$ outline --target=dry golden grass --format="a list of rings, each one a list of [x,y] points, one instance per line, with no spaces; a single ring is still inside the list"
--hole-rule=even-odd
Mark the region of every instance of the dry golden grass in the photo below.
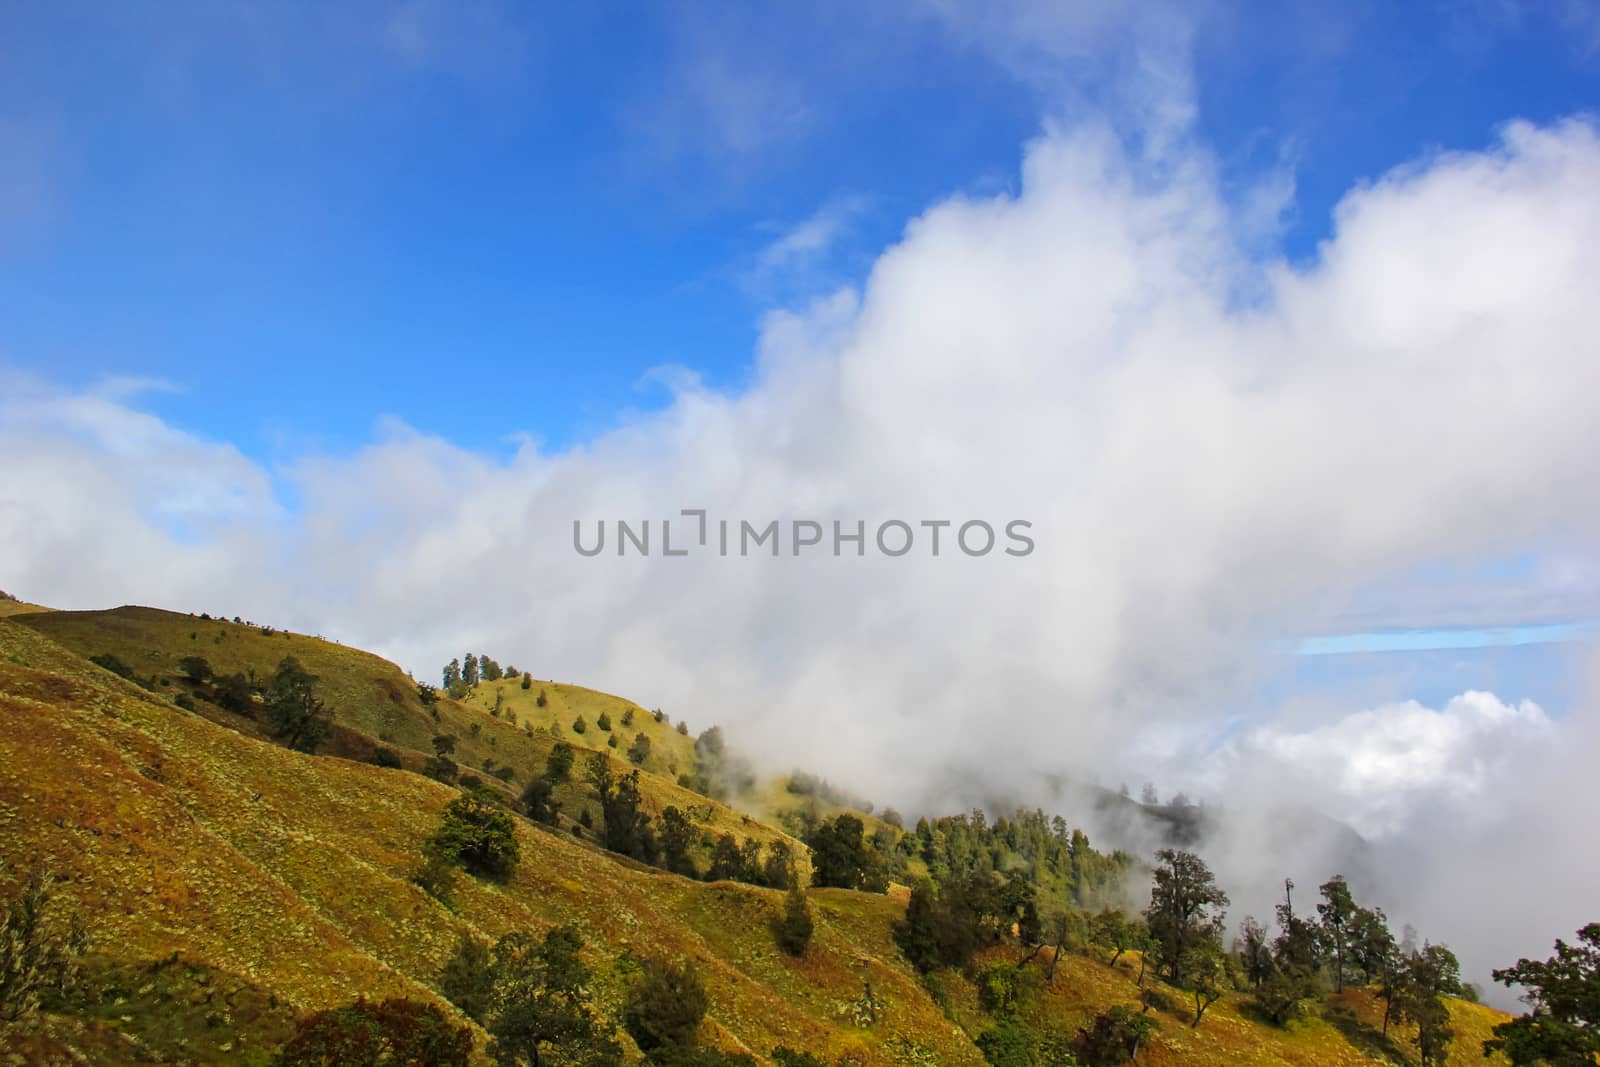
[[[182,1048],[197,1063],[259,1063],[286,1025],[283,1007],[317,1008],[365,995],[437,999],[430,985],[463,929],[489,939],[512,930],[575,923],[589,942],[597,1001],[608,1011],[618,1006],[630,956],[668,955],[697,961],[710,993],[709,1040],[762,1058],[779,1043],[862,1064],[981,1064],[971,1038],[986,1027],[970,982],[946,975],[950,1017],[934,1004],[896,952],[890,933],[905,898],[834,890],[811,891],[818,929],[808,956],[796,961],[777,951],[766,923],[781,901],[775,892],[730,883],[702,884],[619,860],[581,841],[517,821],[523,864],[505,886],[462,880],[451,912],[410,883],[423,841],[456,791],[414,773],[334,757],[300,755],[211,721],[96,667],[51,636],[91,652],[112,651],[142,673],[174,669],[179,650],[217,632],[186,616],[120,611],[0,619],[0,850],[12,881],[31,863],[45,859],[64,879],[58,889],[88,925],[92,950],[111,968],[137,969],[179,953],[184,971],[136,988],[119,1011],[49,1017],[40,1028],[0,1035],[0,1053],[32,1062],[119,1062],[133,1049],[206,1032]],[[200,653],[225,670],[272,664],[278,647],[293,652],[325,679],[343,724],[386,722],[389,706],[420,718],[408,730],[448,729],[526,774],[539,767],[554,738],[488,715],[481,705],[441,703],[438,724],[425,710],[391,698],[382,682],[405,676],[380,659],[296,635],[288,638],[232,631]],[[1323,1015],[1280,1030],[1255,1020],[1239,995],[1213,1006],[1198,1030],[1189,1029],[1182,993],[1172,991],[1176,1006],[1142,1059],[1150,1067],[1373,1063],[1375,1006],[1362,990],[1337,998]],[[1115,970],[1096,959],[1068,954],[1043,1002],[1054,1024],[1070,1030],[1112,1004],[1138,1001],[1129,960]],[[713,828],[771,840],[782,832],[646,774],[648,806],[677,803]],[[1452,1065],[1481,1063],[1480,1043],[1500,1014],[1458,1003]],[[875,1025],[857,1025],[851,1009],[868,982],[884,1006]],[[1386,1049],[1396,1062],[1415,1062],[1408,1034]]]

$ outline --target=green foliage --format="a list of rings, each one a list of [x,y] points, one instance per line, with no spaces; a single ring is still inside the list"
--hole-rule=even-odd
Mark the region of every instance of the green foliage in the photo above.
[[[75,920],[62,916],[60,908],[52,907],[54,898],[49,871],[41,865],[32,869],[18,896],[8,904],[0,925],[0,1021],[15,1021],[29,1018],[37,1011],[41,994],[66,992],[75,984],[85,936]]]
[[[619,747],[619,741],[616,734],[610,734],[607,739],[607,746],[614,749]]]
[[[1308,1000],[1316,994],[1315,978],[1311,973],[1299,967],[1287,964],[1282,966],[1273,965],[1256,987],[1253,1002],[1258,1012],[1272,1023],[1282,1026],[1302,1015]]]
[[[127,680],[137,682],[139,681],[132,669],[111,653],[104,653],[88,657],[91,662]]]
[[[493,948],[491,1018],[487,1028],[493,1040],[491,1051],[501,1065],[527,1064],[535,1067],[549,1061],[593,1067],[612,1067],[621,1062],[621,1049],[611,1029],[588,1005],[589,972],[581,960],[582,939],[573,926],[551,928],[539,943],[527,934],[515,933],[501,938]]]
[[[990,876],[974,875],[936,891],[931,883],[925,880],[913,887],[905,917],[893,927],[894,940],[909,962],[919,971],[926,972],[942,966],[963,967],[983,943],[999,939],[1005,906],[1001,885]]]
[[[1139,1050],[1158,1026],[1154,1020],[1120,1004],[1096,1016],[1088,1027],[1080,1030],[1074,1043],[1074,1052],[1083,1067],[1117,1067],[1136,1058]]]
[[[819,823],[807,837],[806,843],[812,850],[812,885],[819,887],[836,887],[853,889],[861,887],[871,861],[863,836],[864,826],[860,819],[851,814],[840,814],[832,820]]]
[[[541,709],[547,707],[547,698],[545,690],[541,689],[536,699],[536,706]]]
[[[454,952],[439,975],[438,983],[440,992],[467,1017],[480,1024],[484,1023],[489,1013],[494,986],[493,962],[489,946],[467,931],[463,931]]]
[[[530,690],[532,685],[532,679],[530,674],[523,674],[521,680],[521,688],[525,691]]]
[[[634,764],[643,765],[651,753],[652,745],[650,738],[641,731],[635,737],[627,752],[628,757]]]
[[[570,726],[574,732],[581,735],[587,732],[587,723],[582,715],[579,715]]]
[[[596,724],[599,729],[604,732],[610,732],[612,728],[612,721],[607,712],[601,711],[596,720]]]
[[[1014,964],[1002,961],[992,962],[982,973],[977,983],[979,1004],[984,1011],[1000,1019],[1013,1018],[1034,1001],[1038,991],[1036,975]]]
[[[265,718],[271,734],[292,749],[307,752],[314,751],[328,733],[332,714],[315,694],[316,677],[308,673],[293,656],[287,656],[279,663],[265,700]]]
[[[762,866],[761,873],[761,881],[769,887],[786,890],[796,886],[798,881],[795,870],[792,851],[788,843],[782,840],[775,840],[769,844],[767,857]]]
[[[568,780],[575,758],[574,748],[566,742],[557,742],[552,748],[546,759],[544,779],[554,785]]]
[[[1492,976],[1497,983],[1524,988],[1531,1010],[1517,1019],[1494,1027],[1494,1038],[1484,1044],[1485,1053],[1500,1051],[1518,1067],[1544,1062],[1560,1067],[1589,1067],[1600,1053],[1600,923],[1591,923],[1578,930],[1575,945],[1557,939],[1554,954],[1543,962],[1521,958],[1514,966],[1493,971]]]
[[[546,825],[557,825],[560,803],[554,799],[554,786],[548,778],[539,778],[529,782],[520,799],[525,812],[530,819]]]
[[[660,840],[663,862],[666,869],[680,875],[698,879],[699,874],[689,853],[696,836],[695,828],[677,806],[667,806],[660,816]]]
[[[456,882],[455,865],[450,859],[438,854],[425,852],[422,863],[412,876],[411,881],[444,906],[452,908]]]
[[[772,920],[772,929],[775,941],[781,950],[794,957],[803,957],[810,944],[814,931],[814,922],[809,904],[803,891],[797,886],[792,886],[787,893],[783,912]]]
[[[1183,985],[1185,956],[1201,943],[1216,943],[1219,939],[1229,898],[1216,884],[1213,874],[1201,858],[1193,853],[1169,848],[1158,851],[1150,903],[1145,913],[1146,921],[1163,970],[1174,984]]]
[[[245,675],[241,673],[234,673],[217,679],[214,687],[216,703],[227,710],[241,715],[254,716],[254,689]]]
[[[390,998],[376,1003],[360,999],[349,1005],[308,1015],[298,1023],[296,1031],[274,1062],[282,1067],[453,1067],[466,1067],[473,1047],[470,1028],[455,1026],[437,1006],[399,998]]]
[[[177,693],[174,698],[174,705],[186,711],[194,711],[196,707],[194,700],[186,693]]]
[[[392,749],[382,745],[375,747],[370,761],[380,767],[391,769],[400,769],[403,765],[400,756]]]
[[[1008,1018],[978,1036],[976,1043],[988,1063],[994,1067],[1033,1067],[1037,1062],[1034,1034],[1031,1029],[1016,1019]]]
[[[642,1051],[656,1061],[654,1054],[661,1050],[691,1049],[695,1046],[698,1029],[708,1007],[707,995],[697,971],[688,963],[679,964],[653,959],[645,961],[641,975],[628,987],[622,1014],[624,1026]]]
[[[424,844],[424,855],[438,857],[462,867],[473,875],[500,881],[508,880],[520,859],[512,816],[471,796],[460,796],[445,808],[441,824]]]
[[[1448,1010],[1443,998],[1456,995],[1460,989],[1459,964],[1453,953],[1443,945],[1428,945],[1407,958],[1402,966],[1398,992],[1393,1001],[1394,1014],[1403,1023],[1417,1026],[1416,1042],[1422,1067],[1444,1067],[1454,1035]]]
[[[595,790],[601,806],[603,825],[602,842],[605,848],[654,866],[658,859],[658,847],[650,825],[650,817],[641,810],[640,772],[636,770],[618,778],[611,773],[608,757],[598,753],[589,759],[586,777]]]
[[[190,681],[199,684],[205,684],[211,680],[214,674],[212,667],[205,658],[197,655],[190,655],[182,658],[179,662],[179,669]]]

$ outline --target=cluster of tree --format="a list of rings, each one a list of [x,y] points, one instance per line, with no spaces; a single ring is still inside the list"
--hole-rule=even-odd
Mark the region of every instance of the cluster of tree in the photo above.
[[[1515,1020],[1495,1026],[1493,1038],[1484,1044],[1485,1056],[1497,1052],[1505,1055],[1515,1067],[1549,1064],[1553,1067],[1590,1067],[1600,1059],[1600,923],[1589,923],[1578,931],[1576,945],[1556,939],[1554,955],[1541,962],[1522,958],[1513,966],[1491,972],[1495,981],[1510,987],[1521,987],[1531,1010]]]
[[[854,815],[846,813],[815,824],[805,833],[804,838],[812,853],[812,886],[857,889],[879,893],[886,892],[891,878],[904,870],[904,859],[898,853],[896,835],[886,828],[868,839],[863,821]]]
[[[1012,935],[1035,956],[1044,939],[1034,884],[1018,874],[1004,879],[992,873],[975,873],[938,886],[926,879],[913,887],[905,916],[892,928],[895,942],[909,962],[920,972],[927,973],[942,967],[964,968],[978,950]]]
[[[1019,872],[1039,889],[1040,899],[1053,902],[1052,910],[1089,909],[1121,901],[1128,872],[1134,867],[1134,857],[1124,852],[1101,853],[1092,848],[1084,831],[1070,828],[1062,817],[1047,817],[1041,810],[1018,810],[1008,817],[1002,816],[990,823],[981,808],[968,814],[918,821],[914,833],[902,841],[902,848],[920,856],[936,886],[968,879],[974,875]]]
[[[582,937],[574,927],[556,927],[537,940],[523,931],[504,935],[491,948],[469,933],[463,933],[456,950],[439,977],[440,992],[467,1016],[485,1028],[491,1039],[490,1053],[500,1064],[536,1066],[552,1062],[583,1064],[599,1067],[622,1063],[622,1053],[613,1024],[601,1017],[590,1003],[590,972],[581,959]]]
[[[873,813],[874,805],[864,798],[809,772],[794,770],[785,784],[786,791],[794,795],[812,798],[832,806],[850,808],[868,814]]]
[[[719,726],[712,726],[701,733],[694,744],[695,772],[687,784],[701,794],[714,799],[723,800],[748,792],[754,787],[756,779],[753,767],[746,758],[729,747]],[[680,733],[688,733],[686,724],[680,720],[678,727]]]
[[[313,752],[331,730],[332,713],[316,694],[317,676],[310,674],[294,656],[286,656],[278,664],[272,679],[264,687],[258,683],[253,672],[218,675],[205,657],[190,655],[180,659],[179,667],[191,687],[210,702],[238,714],[255,717],[259,694],[266,724],[272,736],[297,751]]]
[[[480,655],[468,652],[462,659],[452,659],[442,670],[443,687],[453,699],[462,699],[474,687],[483,682],[493,682],[503,679],[517,679],[521,673],[515,666],[509,666],[503,669],[497,662],[486,654]],[[522,688],[529,688],[526,680]]]

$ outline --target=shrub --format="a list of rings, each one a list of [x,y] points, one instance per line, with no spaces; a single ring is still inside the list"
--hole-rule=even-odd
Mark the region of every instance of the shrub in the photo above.
[[[524,810],[530,819],[540,823],[553,826],[557,824],[560,803],[553,798],[553,785],[547,777],[531,781],[524,790],[521,800]]]
[[[642,732],[636,735],[628,750],[628,758],[635,764],[642,765],[650,755],[652,744],[649,737]]]
[[[137,678],[132,669],[110,652],[89,657],[91,662],[125,679],[137,682]]]
[[[521,687],[524,691],[531,689],[532,682],[531,675],[523,674],[521,681]]]
[[[621,724],[625,727],[632,727],[635,717],[635,709],[630,707],[626,709],[621,717]]]
[[[1085,1067],[1116,1067],[1135,1058],[1141,1046],[1157,1028],[1155,1021],[1122,1005],[1118,1005],[1096,1016],[1089,1027],[1080,1030],[1074,1044],[1075,1053]]]
[[[452,906],[456,877],[454,864],[441,855],[425,854],[422,864],[412,876],[411,881],[431,897],[448,908]]]
[[[607,713],[602,711],[597,718],[596,725],[601,731],[608,732],[612,729],[612,721]]]
[[[285,742],[291,749],[312,752],[328,733],[331,714],[315,693],[317,678],[305,671],[294,657],[288,656],[279,663],[265,702],[267,723],[273,736]]]
[[[686,721],[680,720],[677,724],[676,728],[678,733],[681,735],[688,736],[689,730]]]
[[[65,991],[74,984],[85,936],[75,920],[65,918],[52,905],[54,898],[49,871],[43,866],[35,867],[24,884],[20,896],[10,902],[0,923],[0,1021],[26,1020],[37,1011],[41,994],[48,990]]]
[[[254,690],[246,676],[240,672],[217,679],[215,686],[216,701],[221,707],[238,714],[253,716],[254,710]]]
[[[441,824],[428,839],[424,847],[425,853],[459,865],[474,875],[504,881],[513,873],[520,858],[514,831],[514,820],[510,814],[486,804],[474,797],[461,796],[445,807]]]
[[[196,656],[186,656],[179,661],[179,668],[190,681],[199,684],[204,684],[212,679],[214,672],[209,663],[204,657]]]
[[[619,745],[617,734],[610,734],[608,737],[608,746],[612,748],[617,748]]]
[[[174,698],[174,704],[181,709],[188,711],[194,711],[196,706],[192,698],[186,693],[179,692]]]
[[[1037,1060],[1033,1034],[1026,1026],[1014,1019],[1008,1019],[989,1029],[978,1037],[976,1043],[988,1063],[994,1067],[1033,1067]]]
[[[437,1006],[399,998],[391,998],[375,1003],[360,999],[349,1005],[313,1014],[303,1018],[275,1062],[285,1067],[396,1067],[416,1064],[431,1067],[467,1067],[473,1046],[470,1028],[455,1026]]]
[[[379,746],[374,749],[370,762],[377,766],[390,769],[402,769],[403,764],[398,754],[392,749],[385,746]]]
[[[772,920],[772,932],[780,949],[791,956],[803,957],[808,948],[814,932],[814,922],[808,902],[803,891],[797,886],[791,886],[786,897],[783,912]]]
[[[978,984],[979,1004],[983,1010],[998,1018],[1008,1018],[1014,1016],[1026,1006],[1037,990],[1033,982],[1034,974],[1010,963],[998,961],[990,964],[982,974]]]
[[[581,715],[576,718],[572,724],[572,728],[575,733],[582,734],[586,733],[587,729],[587,723]]]
[[[622,1015],[624,1026],[642,1051],[649,1055],[661,1049],[690,1049],[695,1045],[697,1032],[708,1006],[707,997],[699,975],[690,964],[675,965],[659,960],[646,960],[641,976],[628,988]]]
[[[547,699],[545,690],[541,689],[536,699],[536,707],[543,708],[547,706]]]
[[[569,778],[575,757],[574,749],[569,743],[557,742],[551,749],[547,757],[544,775],[545,779],[553,784],[565,781]]]

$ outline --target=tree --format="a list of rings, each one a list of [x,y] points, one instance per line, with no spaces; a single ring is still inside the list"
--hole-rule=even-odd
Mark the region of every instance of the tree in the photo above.
[[[635,737],[627,752],[628,757],[634,764],[643,765],[649,756],[652,748],[651,739],[641,731]]]
[[[557,742],[552,748],[546,760],[544,778],[553,785],[567,780],[575,759],[574,747],[565,742]]]
[[[469,652],[465,657],[462,670],[462,681],[466,686],[471,687],[478,685],[481,679],[480,669],[478,657]]]
[[[808,902],[803,891],[797,886],[791,886],[786,896],[783,912],[773,920],[772,927],[774,937],[780,949],[791,956],[800,957],[805,954],[814,932],[814,922]]]
[[[572,728],[575,733],[582,734],[586,733],[587,729],[587,724],[583,716],[577,716],[572,724]]]
[[[635,709],[631,706],[626,708],[621,717],[621,724],[625,727],[631,727],[635,720]]]
[[[1273,961],[1265,927],[1252,916],[1246,916],[1241,924],[1239,938],[1235,943],[1243,968],[1245,978],[1253,988],[1259,990],[1264,980],[1272,973]]]
[[[990,1067],[1031,1067],[1039,1062],[1033,1032],[1025,1025],[1015,1018],[1007,1018],[985,1031],[977,1038],[975,1043]]]
[[[315,694],[316,677],[308,673],[293,656],[286,656],[278,665],[265,702],[266,720],[273,736],[285,742],[292,750],[312,752],[328,733],[331,714]]]
[[[607,712],[603,711],[597,717],[596,724],[599,729],[604,732],[610,732],[612,728],[612,721]]]
[[[1201,941],[1188,949],[1182,968],[1187,978],[1195,1007],[1191,1028],[1197,1028],[1206,1010],[1222,997],[1227,977],[1226,961],[1220,947],[1211,941]]]
[[[463,681],[461,664],[458,659],[453,658],[444,668],[442,674],[442,687],[448,690]]]
[[[214,672],[208,661],[203,657],[196,655],[182,657],[179,663],[179,668],[188,679],[197,684],[204,684],[211,680]]]
[[[1152,807],[1159,805],[1159,797],[1155,786],[1151,783],[1146,782],[1142,788],[1141,793],[1141,804]]]
[[[1131,919],[1119,908],[1107,907],[1096,915],[1091,923],[1091,937],[1094,943],[1111,953],[1110,965],[1115,966],[1125,952],[1138,946],[1143,932],[1143,923],[1137,919]]]
[[[661,829],[660,838],[664,864],[670,872],[698,879],[699,874],[688,852],[696,837],[696,829],[677,806],[668,806],[662,812],[660,818]]]
[[[863,840],[864,826],[859,818],[848,814],[840,814],[830,821],[818,824],[806,840],[812,851],[812,885],[818,887],[859,888],[868,863],[867,851]]]
[[[318,1012],[303,1018],[275,1062],[283,1067],[466,1067],[473,1048],[470,1028],[454,1026],[437,1006],[400,998],[390,998],[376,1003],[360,999],[344,1007]]]
[[[216,679],[214,686],[216,703],[227,710],[244,715],[254,715],[254,690],[246,676],[240,672]]]
[[[1366,983],[1382,982],[1393,969],[1397,950],[1395,940],[1388,926],[1386,916],[1382,909],[1358,908],[1350,926],[1350,960],[1361,972]]]
[[[657,959],[645,960],[642,973],[627,990],[622,1016],[624,1025],[640,1049],[649,1057],[659,1050],[688,1049],[695,1047],[698,1029],[708,1007],[708,1002],[702,981],[692,965],[685,963],[677,965]]]
[[[492,1018],[487,1028],[493,1040],[491,1051],[502,1065],[525,1064],[538,1067],[547,1062],[605,1067],[621,1063],[621,1049],[609,1025],[601,1021],[588,1004],[589,971],[581,961],[582,938],[573,926],[551,928],[539,943],[523,932],[506,935],[494,945]]]
[[[1591,1067],[1600,1051],[1600,923],[1591,923],[1578,930],[1576,944],[1556,939],[1554,955],[1540,962],[1522,958],[1514,966],[1492,971],[1495,982],[1524,988],[1530,1011],[1514,1020],[1494,1027],[1494,1038],[1484,1044],[1485,1053],[1500,1051],[1517,1067],[1544,1062],[1557,1067]]]
[[[709,866],[705,877],[707,881],[738,880],[742,874],[742,854],[737,839],[730,833],[722,835],[714,845]]]
[[[493,962],[490,947],[469,932],[462,931],[455,951],[439,975],[439,991],[466,1016],[482,1025],[489,1015],[494,984]]]
[[[1423,949],[1410,955],[1405,962],[1394,1003],[1395,1013],[1402,1023],[1415,1024],[1418,1028],[1416,1040],[1422,1067],[1444,1067],[1454,1035],[1444,997],[1460,993],[1459,964],[1453,953],[1443,945],[1425,945]]]
[[[398,753],[388,747],[380,745],[375,747],[370,760],[374,765],[388,769],[399,769],[403,767],[403,763]]]
[[[1168,848],[1158,851],[1150,904],[1144,913],[1163,968],[1173,984],[1183,985],[1185,955],[1199,944],[1218,941],[1229,898],[1216,884],[1214,876],[1202,859],[1193,853]]]
[[[603,754],[598,753],[591,757],[587,765],[587,778],[595,790],[601,806],[603,821],[603,845],[607,849],[652,865],[657,862],[657,845],[650,827],[650,817],[641,810],[640,772],[635,770],[619,778],[612,775],[608,758]]]
[[[48,869],[43,864],[32,869],[18,897],[10,902],[0,923],[0,1021],[15,1021],[29,1018],[37,1011],[41,995],[47,991],[65,992],[74,985],[86,937],[75,919],[66,918],[52,905],[55,898]]]
[[[530,819],[546,825],[557,825],[560,803],[553,798],[554,788],[549,778],[539,778],[531,781],[524,790],[521,799],[524,810]]]
[[[509,880],[520,858],[512,815],[470,796],[460,796],[445,807],[441,824],[425,842],[424,853],[461,866],[474,875],[500,881]]]
[[[772,888],[786,890],[799,883],[795,871],[792,851],[788,843],[782,840],[774,840],[769,847],[767,857],[762,867],[762,880]]]
[[[480,657],[480,676],[482,681],[489,682],[500,680],[503,676],[503,671],[498,663],[485,654]]]
[[[1336,876],[1319,887],[1324,902],[1317,906],[1325,944],[1333,950],[1335,965],[1335,992],[1343,992],[1345,963],[1352,950],[1351,941],[1358,910],[1352,894],[1343,876]]]
[[[520,687],[525,691],[530,690],[532,685],[532,679],[530,674],[523,674],[521,680]]]

